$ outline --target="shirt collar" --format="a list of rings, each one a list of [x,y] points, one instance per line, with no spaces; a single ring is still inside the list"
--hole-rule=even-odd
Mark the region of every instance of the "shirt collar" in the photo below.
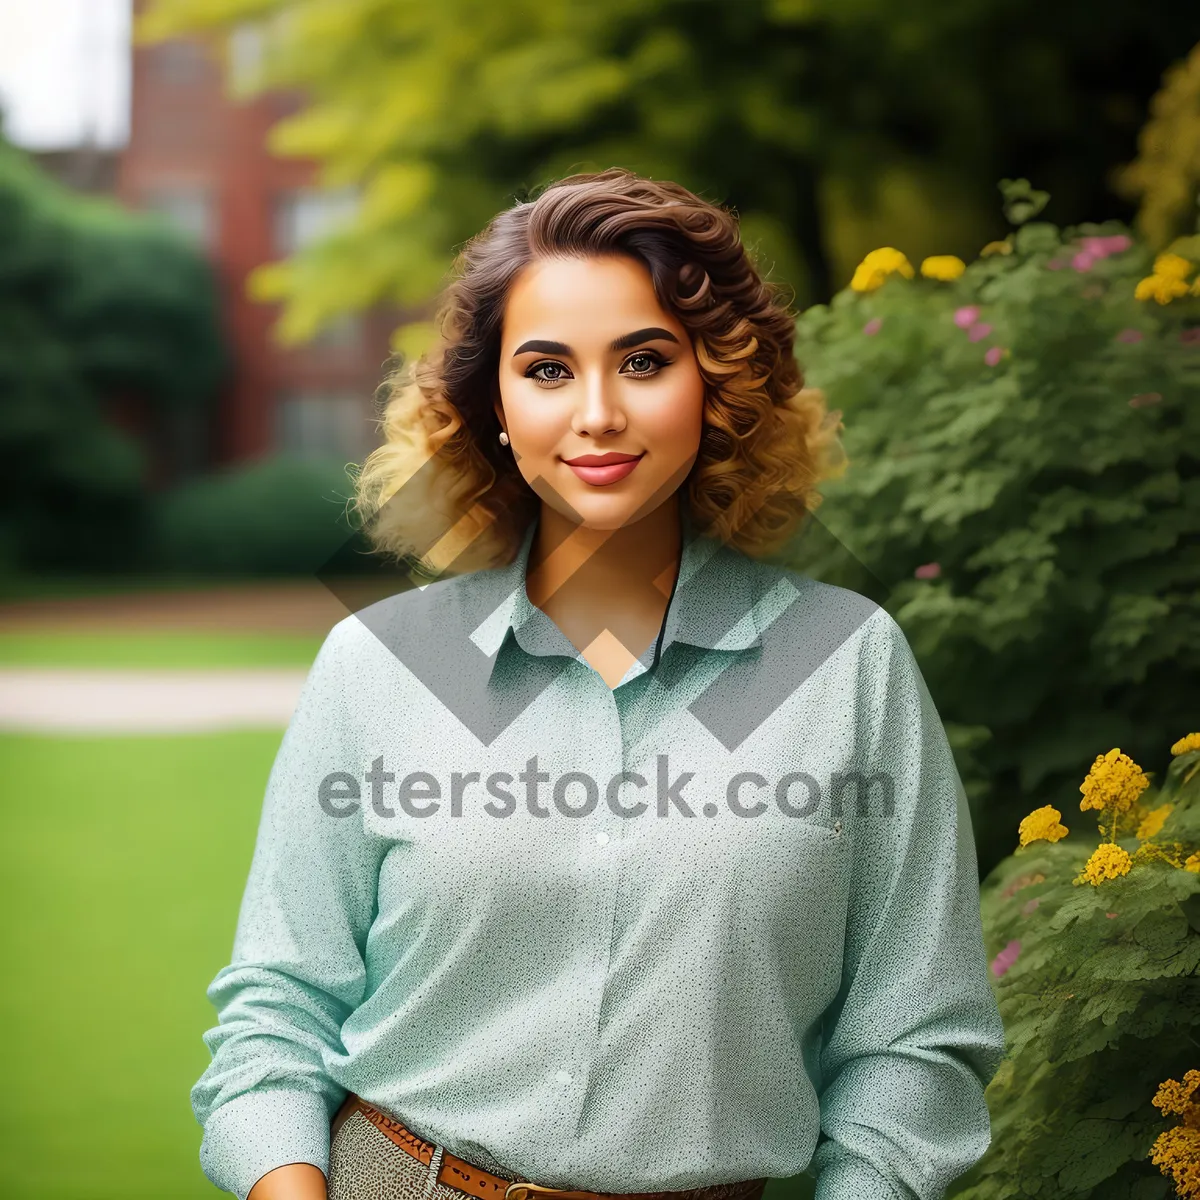
[[[662,633],[661,656],[673,642],[709,650],[742,651],[761,646],[762,627],[756,602],[759,598],[754,562],[741,552],[716,539],[698,533],[688,513],[681,509],[681,559],[678,578],[669,604]],[[525,586],[529,559],[538,522],[536,517],[526,530],[519,549],[510,564],[479,573],[495,591],[498,600],[489,617],[471,635],[476,645],[493,660],[492,671],[499,660],[499,651],[510,635],[523,649],[532,654],[563,654],[575,657],[579,653],[553,621],[529,600]]]

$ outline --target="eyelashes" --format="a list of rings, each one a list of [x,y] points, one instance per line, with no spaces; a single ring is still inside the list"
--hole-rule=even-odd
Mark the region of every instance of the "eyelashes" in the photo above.
[[[564,364],[555,360],[543,360],[533,365],[523,374],[542,386],[552,386],[571,377]],[[672,361],[663,357],[654,351],[642,350],[630,355],[622,365],[626,365],[639,359],[646,359],[651,363],[651,367],[641,371],[622,372],[629,377],[640,379],[653,377]],[[546,378],[538,373],[548,368],[559,370],[565,373]]]

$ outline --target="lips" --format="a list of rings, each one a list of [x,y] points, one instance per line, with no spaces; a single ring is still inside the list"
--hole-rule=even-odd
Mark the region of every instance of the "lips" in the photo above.
[[[603,454],[587,454],[564,460],[570,465],[587,466],[598,466],[637,460],[642,456],[615,452],[607,452]]]
[[[602,454],[586,454],[564,461],[580,479],[590,484],[602,486],[616,482],[630,474],[636,467],[642,456],[612,452]]]

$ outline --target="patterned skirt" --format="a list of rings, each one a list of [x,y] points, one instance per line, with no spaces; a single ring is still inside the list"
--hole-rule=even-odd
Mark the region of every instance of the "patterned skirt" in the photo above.
[[[464,1193],[442,1181],[436,1181],[431,1167],[399,1147],[360,1111],[353,1111],[337,1129],[331,1142],[328,1184],[328,1200],[470,1200]],[[760,1179],[663,1194],[682,1200],[760,1200],[767,1180]]]

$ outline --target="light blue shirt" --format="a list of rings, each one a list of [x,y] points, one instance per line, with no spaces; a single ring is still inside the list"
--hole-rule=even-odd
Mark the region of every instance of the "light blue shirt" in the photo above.
[[[817,1174],[817,1200],[932,1200],[985,1153],[991,1134],[983,1093],[1004,1052],[1004,1031],[988,980],[969,810],[940,719],[903,633],[887,612],[862,596],[758,560],[696,533],[685,518],[681,568],[659,638],[612,690],[524,590],[533,526],[512,563],[395,594],[339,621],[317,654],[272,768],[231,958],[207,989],[220,1023],[203,1036],[213,1061],[191,1091],[208,1178],[243,1199],[262,1174],[293,1161],[328,1168],[330,1119],[351,1090],[429,1140],[503,1177],[606,1192],[675,1190],[749,1178]]]

